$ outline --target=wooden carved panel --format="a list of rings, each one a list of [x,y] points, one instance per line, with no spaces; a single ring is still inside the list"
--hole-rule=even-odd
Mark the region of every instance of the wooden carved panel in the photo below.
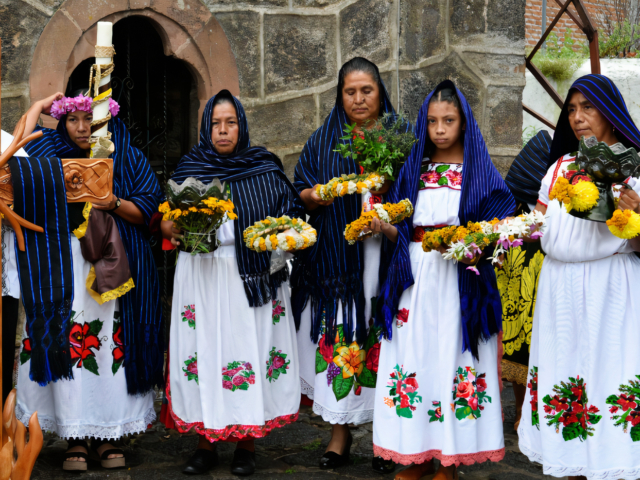
[[[62,159],[67,201],[71,203],[93,202],[98,203],[111,197],[113,190],[113,159],[86,159]],[[9,204],[13,204],[13,190],[10,171],[8,164],[0,169],[0,199]]]

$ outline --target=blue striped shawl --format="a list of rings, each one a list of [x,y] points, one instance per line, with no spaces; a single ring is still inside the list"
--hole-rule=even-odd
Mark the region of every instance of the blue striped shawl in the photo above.
[[[318,239],[316,244],[296,257],[292,275],[292,307],[296,324],[299,329],[302,312],[310,299],[312,324],[310,335],[313,342],[317,342],[324,319],[327,339],[335,338],[337,306],[342,303],[344,332],[347,343],[353,340],[354,315],[353,306],[355,302],[355,325],[356,341],[364,343],[367,332],[367,325],[364,317],[365,301],[363,289],[364,251],[362,241],[350,246],[344,239],[345,226],[360,217],[362,209],[362,196],[357,194],[336,198],[330,206],[322,206],[306,213],[310,216],[309,223],[318,231]],[[341,102],[341,96],[338,91],[336,104],[320,128],[313,133],[306,143],[295,170],[294,185],[299,193],[318,184],[325,184],[335,177],[345,174],[360,173],[352,157],[344,158],[335,150],[338,143],[345,143],[350,140],[341,140],[345,124],[350,123]],[[381,113],[394,112],[384,84],[380,81],[379,86],[381,97]],[[385,238],[383,242],[380,272],[384,276],[386,253],[394,248]]]
[[[530,139],[522,150],[514,160],[506,176],[505,181],[511,192],[517,201],[528,204],[535,204],[538,198],[541,182],[547,172],[549,164],[549,157],[552,140],[551,136],[547,130],[542,130]]]
[[[550,154],[548,168],[563,155],[578,151],[579,141],[575,136],[569,122],[568,103],[573,90],[579,90],[615,128],[618,140],[628,148],[633,147],[640,151],[640,132],[630,115],[625,102],[618,88],[608,77],[598,74],[590,74],[579,78],[572,85],[560,115],[556,128]]]
[[[209,100],[204,110],[201,123],[200,141],[187,155],[183,156],[171,178],[179,184],[191,176],[205,183],[210,183],[215,177],[224,182],[230,182],[232,197],[238,217],[234,224],[235,243],[237,264],[244,284],[246,296],[251,307],[261,306],[276,297],[278,288],[288,275],[288,269],[282,269],[274,275],[270,275],[271,252],[258,253],[249,249],[244,245],[243,232],[248,227],[268,216],[277,217],[285,215],[300,218],[303,212],[302,204],[296,191],[286,176],[281,163],[277,156],[262,147],[251,147],[247,120],[242,104],[227,91],[223,90]],[[234,102],[238,118],[239,140],[234,153],[224,156],[217,153],[211,139],[214,102],[217,95],[223,95]]]
[[[492,162],[485,143],[470,106],[463,95],[450,80],[442,82],[425,100],[418,115],[416,130],[418,140],[397,181],[398,188],[415,205],[418,197],[420,169],[425,151],[429,151],[434,146],[428,136],[427,119],[429,103],[435,92],[444,87],[455,88],[466,120],[466,128],[464,138],[464,162],[459,215],[460,224],[465,225],[469,221],[491,220],[495,217],[504,218],[514,212],[515,202],[505,183]],[[458,283],[460,299],[463,340],[463,351],[470,351],[478,359],[478,345],[481,340],[487,340],[502,329],[502,307],[493,267],[487,260],[478,264],[479,276],[468,270],[466,264],[458,263]],[[408,246],[413,233],[412,217],[398,227],[399,235],[397,247],[389,268],[389,274],[382,286],[379,302],[384,301],[383,310],[376,320],[384,329],[385,336],[391,339],[393,318],[396,313],[400,293],[413,283],[410,267],[404,260],[408,255]],[[393,302],[384,298],[392,293]],[[389,200],[397,201],[400,196]]]
[[[143,227],[131,224],[114,213],[114,217],[125,248],[135,288],[120,298],[119,308],[123,323],[125,350],[124,365],[129,395],[143,394],[163,383],[164,341],[161,328],[162,320],[158,274],[150,246],[143,233]],[[157,209],[163,195],[156,177],[143,153],[131,145],[129,133],[121,120],[112,118],[108,127],[115,145],[114,162],[114,193],[117,197],[133,202],[142,212],[146,226]],[[62,158],[74,158],[77,154],[77,147],[66,137],[60,134],[59,129],[64,127],[64,118],[59,122],[58,131],[45,128],[43,137],[28,144],[25,148],[30,156],[54,156]]]

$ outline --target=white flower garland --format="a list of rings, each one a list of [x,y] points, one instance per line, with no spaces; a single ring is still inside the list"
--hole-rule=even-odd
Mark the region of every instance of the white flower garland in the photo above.
[[[356,193],[360,194],[367,193],[371,190],[375,190],[381,188],[385,180],[384,176],[374,172],[361,175],[351,174],[333,178],[326,184],[317,186],[316,191],[320,198],[325,201],[344,196]]]

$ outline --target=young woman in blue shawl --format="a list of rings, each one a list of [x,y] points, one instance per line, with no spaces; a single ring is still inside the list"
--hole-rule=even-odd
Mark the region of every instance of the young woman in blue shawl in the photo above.
[[[373,327],[376,298],[379,292],[379,273],[384,271],[383,251],[389,244],[380,233],[389,234],[389,224],[377,222],[372,227],[377,234],[353,245],[346,243],[343,233],[347,224],[359,218],[362,212],[370,210],[373,204],[382,202],[384,190],[364,195],[349,195],[325,202],[315,193],[315,187],[343,174],[360,173],[357,163],[351,158],[344,158],[334,150],[344,135],[345,124],[357,123],[358,129],[367,128],[367,122],[374,123],[384,112],[394,112],[376,65],[363,58],[357,57],[344,64],[339,73],[336,104],[321,126],[307,141],[295,170],[295,186],[300,193],[310,218],[309,223],[319,232],[316,245],[296,257],[292,277],[292,302],[298,330],[298,347],[300,352],[302,392],[312,399],[314,412],[333,425],[332,438],[320,463],[320,469],[334,468],[348,463],[351,440],[348,425],[370,422],[373,417],[373,398],[380,344],[377,338],[380,330]]]
[[[405,184],[403,191],[415,206],[412,223],[398,226],[398,242],[382,291],[404,290],[395,314],[392,306],[385,308],[380,318],[389,342],[382,342],[376,390],[374,420],[374,454],[403,465],[416,464],[396,475],[400,479],[418,479],[433,468],[431,459],[438,458],[442,465],[434,478],[441,480],[457,479],[456,465],[499,460],[504,457],[504,445],[498,369],[498,333],[501,328],[501,304],[493,268],[489,261],[479,262],[477,274],[467,269],[468,265],[444,260],[440,251],[424,252],[420,244],[425,231],[447,225],[464,225],[468,222],[504,218],[513,213],[515,207],[513,198],[491,160],[470,106],[451,81],[444,81],[428,96],[420,110],[417,122],[418,142],[396,183]],[[410,258],[410,277],[400,274],[407,251]]]
[[[73,264],[73,299],[68,333],[72,375],[68,380],[53,381],[43,386],[30,379],[31,346],[29,331],[25,329],[19,372],[16,412],[17,418],[25,423],[36,410],[43,429],[53,431],[61,437],[71,439],[63,468],[69,470],[86,470],[88,447],[84,437],[92,437],[91,448],[100,454],[103,468],[124,467],[123,453],[108,442],[146,429],[156,416],[153,407],[154,385],[162,385],[163,353],[158,277],[150,246],[142,231],[161,201],[161,190],[149,163],[140,150],[131,145],[128,131],[120,119],[112,118],[107,126],[116,148],[112,156],[114,161],[113,196],[102,204],[68,204],[72,258],[64,260]],[[25,136],[36,128],[45,131],[41,138],[28,144],[26,150],[30,157],[87,158],[90,148],[89,137],[92,118],[90,99],[81,95],[64,99],[60,92],[35,104],[28,110]],[[89,290],[92,264],[83,258],[80,241],[91,208],[109,212],[115,221],[128,260],[132,281],[115,289],[112,296],[118,298],[100,304]],[[60,117],[56,130],[39,127],[36,123],[41,114],[50,115],[53,102],[60,99],[78,106]]]
[[[192,474],[203,473],[217,464],[216,441],[238,442],[230,470],[236,475],[249,475],[255,471],[254,439],[266,436],[273,430],[294,422],[298,416],[300,393],[297,347],[288,286],[288,271],[284,262],[278,267],[270,252],[257,253],[244,246],[243,230],[268,216],[299,218],[303,212],[299,196],[284,173],[280,160],[263,147],[251,147],[247,120],[241,103],[224,89],[208,101],[203,113],[199,144],[182,158],[172,178],[179,185],[192,177],[207,185],[216,177],[229,188],[237,219],[227,221],[216,232],[221,245],[213,252],[193,255],[183,251],[179,253],[175,275],[170,338],[170,376],[166,388],[170,411],[178,431],[185,433],[193,429],[200,435],[198,448],[182,472]],[[173,222],[162,222],[163,233],[177,245],[180,241],[179,233],[171,231]]]
[[[571,178],[577,167],[574,161],[580,138],[593,136],[610,146],[620,142],[624,147],[640,150],[640,132],[629,114],[623,97],[613,82],[603,75],[587,75],[576,80],[570,89],[559,119],[551,148],[551,163],[541,185],[536,209],[547,214],[547,231],[541,240],[546,255],[539,278],[537,300],[534,316],[529,364],[528,393],[518,431],[520,449],[531,460],[542,464],[546,475],[604,479],[635,479],[640,477],[640,362],[640,332],[638,325],[640,302],[637,292],[640,281],[640,260],[634,253],[640,251],[638,239],[624,240],[612,235],[606,224],[571,216],[557,200],[549,201],[550,192],[560,177]],[[618,208],[640,212],[640,182],[635,178],[628,178],[625,187],[617,186],[620,191]]]

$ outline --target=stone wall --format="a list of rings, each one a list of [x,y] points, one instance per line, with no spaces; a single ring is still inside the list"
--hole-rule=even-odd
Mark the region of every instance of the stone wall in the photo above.
[[[470,101],[494,161],[503,173],[521,146],[522,111],[521,101],[524,84],[525,0],[205,0],[204,4],[222,26],[236,58],[241,98],[246,108],[254,143],[267,146],[282,157],[290,173],[308,136],[322,123],[334,103],[338,69],[344,62],[355,56],[365,56],[378,64],[394,105],[414,121],[424,98],[443,79],[453,79]],[[29,74],[33,55],[39,36],[53,14],[64,7],[60,0],[0,0],[0,33],[3,50],[2,79],[3,127],[10,130],[29,103]],[[112,3],[101,0],[83,0],[91,23],[100,19],[121,9],[133,9],[132,3],[139,4],[141,8],[168,11],[165,4],[174,3],[184,11],[185,0],[116,0]]]

